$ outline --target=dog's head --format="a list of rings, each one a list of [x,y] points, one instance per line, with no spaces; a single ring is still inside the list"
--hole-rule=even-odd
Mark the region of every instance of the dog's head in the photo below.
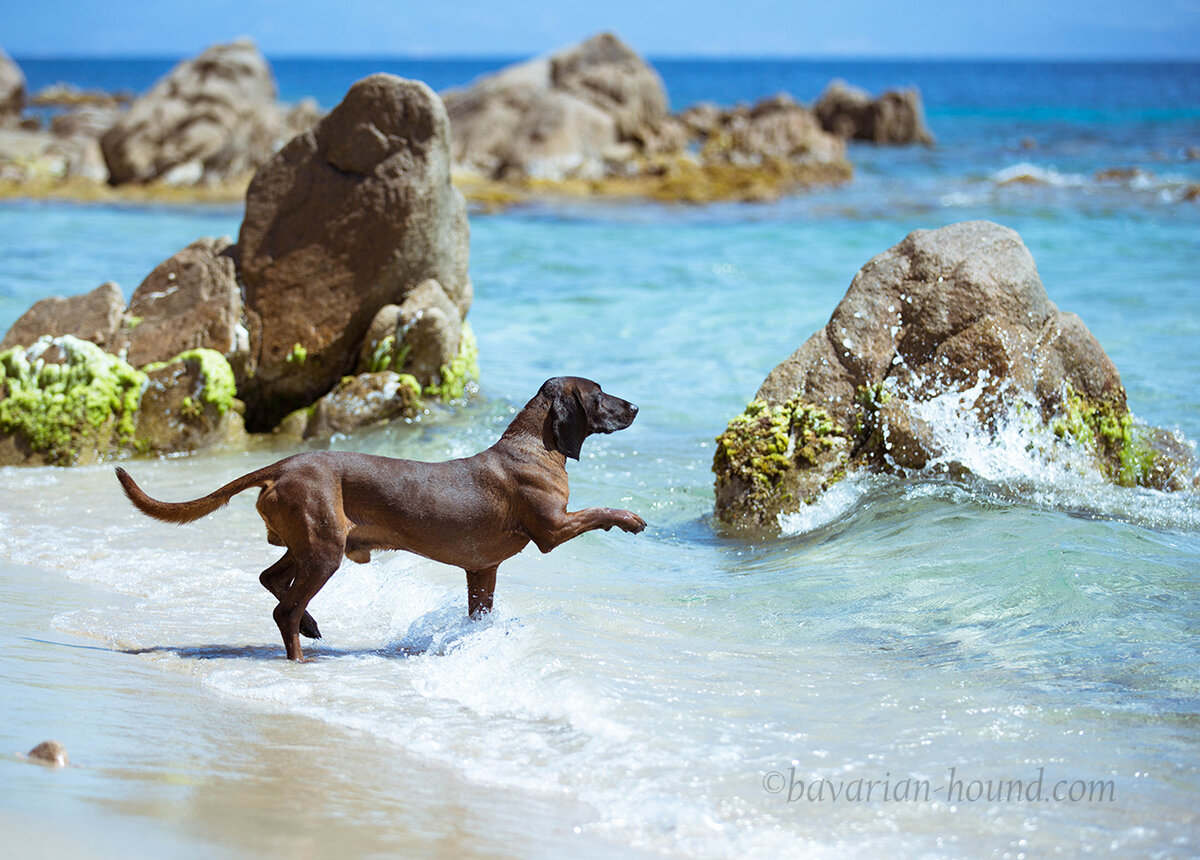
[[[637,415],[638,406],[603,392],[598,384],[590,380],[577,377],[557,377],[545,381],[538,394],[548,401],[547,423],[556,448],[567,457],[578,460],[584,439],[594,433],[611,433],[628,427]]]

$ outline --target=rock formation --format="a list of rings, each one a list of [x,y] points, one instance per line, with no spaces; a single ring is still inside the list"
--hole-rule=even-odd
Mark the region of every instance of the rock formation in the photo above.
[[[1191,453],[1169,433],[1139,424],[1130,415],[1116,368],[1076,314],[1060,312],[1047,296],[1029,252],[1014,231],[989,222],[964,222],[933,231],[919,230],[865,264],[827,324],[767,376],[752,403],[720,435],[714,462],[717,517],[728,523],[762,526],[814,499],[851,470],[918,472],[941,455],[937,426],[926,419],[922,405],[956,391],[984,434],[1016,414],[1045,430],[1043,437],[1087,455],[1096,471],[1114,483],[1172,489],[1191,487],[1195,478]]]
[[[546,57],[530,60],[480,79],[465,89],[445,92],[444,97],[453,128],[453,154],[456,165],[489,178],[520,176],[561,179],[567,176],[603,176],[605,159],[633,153],[619,145],[634,142],[640,145],[656,136],[667,117],[667,97],[660,79],[654,69],[611,33],[602,33],[580,44]]]
[[[386,305],[401,305],[420,284],[433,278],[447,299],[446,335],[454,337],[471,302],[472,289],[468,274],[468,227],[464,197],[450,184],[450,127],[442,102],[425,84],[379,73],[353,84],[343,101],[312,130],[295,138],[256,173],[249,190],[237,249],[247,308],[261,320],[261,329],[252,332],[257,368],[248,390],[249,420],[254,429],[269,429],[287,413],[316,401],[354,368],[373,319]],[[422,386],[437,385],[437,378],[419,379]]]
[[[840,137],[866,141],[878,144],[932,144],[934,139],[925,122],[921,96],[915,88],[887,91],[874,100],[865,90],[850,86],[841,80],[834,80],[826,89],[813,108],[822,128]]]
[[[111,456],[130,453],[166,453],[189,450],[241,436],[242,428],[232,373],[222,355],[210,350],[196,350],[139,370],[96,345],[68,334],[0,351],[0,465],[83,465]]]
[[[106,282],[91,292],[67,298],[53,297],[39,300],[14,323],[0,343],[0,351],[19,346],[29,346],[43,336],[56,337],[68,334],[94,343],[106,350],[115,352],[118,335],[122,327],[125,307],[124,298],[118,286],[112,282]]]
[[[250,172],[267,159],[276,148],[281,130],[275,83],[270,68],[253,43],[245,40],[211,47],[197,57],[182,62],[133,103],[100,140],[112,184],[149,181],[160,178],[173,182],[222,181]]]
[[[20,118],[25,105],[26,85],[25,79],[21,70],[1,48],[0,51],[0,127],[15,124]]]
[[[224,356],[232,366],[239,381],[243,381],[254,369],[249,365],[249,332],[244,320],[240,286],[237,281],[231,239],[201,238],[155,267],[134,292],[125,314],[126,322],[119,351],[124,350],[128,361],[135,367],[166,360],[183,352],[198,348],[212,349]]]
[[[796,188],[847,181],[852,173],[842,140],[821,129],[810,111],[786,97],[770,98],[751,108],[724,109],[702,105],[675,116],[669,115],[667,95],[656,71],[614,35],[605,33],[552,55],[514,65],[444,95],[452,124],[454,163],[473,198],[485,202],[505,202],[502,194],[487,182],[499,182],[519,199],[523,189],[533,187],[556,193],[600,194],[691,202],[773,199]]]

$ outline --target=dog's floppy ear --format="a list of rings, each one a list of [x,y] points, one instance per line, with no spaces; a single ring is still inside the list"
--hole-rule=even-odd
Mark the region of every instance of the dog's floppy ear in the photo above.
[[[570,391],[560,390],[554,398],[551,408],[552,427],[557,449],[567,457],[575,460],[579,459],[583,442],[587,434],[587,416],[577,388],[571,385]]]

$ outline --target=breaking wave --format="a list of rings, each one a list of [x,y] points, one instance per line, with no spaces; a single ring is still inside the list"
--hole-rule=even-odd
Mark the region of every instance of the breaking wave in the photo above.
[[[930,427],[935,454],[920,468],[905,468],[888,457],[892,477],[857,476],[836,484],[813,505],[779,518],[780,529],[790,535],[807,533],[845,515],[882,482],[899,481],[907,485],[906,493],[938,492],[935,487],[950,484],[980,503],[1031,506],[1081,516],[1128,521],[1150,528],[1170,530],[1200,530],[1200,495],[1194,491],[1174,492],[1116,486],[1102,476],[1089,450],[1069,437],[1061,437],[1040,419],[1038,408],[1018,392],[1004,392],[1005,408],[994,411],[988,420],[982,420],[976,406],[989,387],[984,374],[973,385],[922,399],[910,396],[893,384],[886,386],[892,396],[906,399],[909,414]],[[1195,451],[1195,443],[1175,433],[1178,441]]]

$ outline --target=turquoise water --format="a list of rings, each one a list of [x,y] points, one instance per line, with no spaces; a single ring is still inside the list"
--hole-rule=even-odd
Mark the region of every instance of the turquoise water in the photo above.
[[[1021,232],[1053,301],[1082,317],[1119,367],[1135,415],[1200,440],[1200,207],[1180,194],[1197,169],[1178,148],[1199,143],[1193,65],[1157,77],[1104,88],[1074,71],[1059,78],[1067,109],[1044,103],[1053,80],[1007,108],[996,92],[1031,86],[1027,68],[966,70],[993,85],[944,105],[927,96],[937,150],[851,150],[859,171],[853,185],[768,205],[689,208],[600,204],[541,205],[472,220],[473,326],[481,345],[482,393],[468,405],[331,442],[336,447],[432,460],[486,447],[548,375],[585,374],[642,408],[630,430],[590,440],[572,472],[572,504],[631,507],[651,524],[644,534],[592,533],[545,555],[524,552],[500,569],[496,614],[483,625],[466,622],[462,574],[400,553],[342,569],[311,607],[326,636],[303,667],[285,663],[257,573],[273,560],[249,496],[187,528],[153,523],[125,506],[109,468],[0,470],[0,697],[7,704],[0,753],[61,734],[80,766],[59,775],[0,759],[0,811],[29,828],[71,814],[118,857],[145,843],[176,854],[395,853],[512,856],[985,856],[1099,853],[1188,857],[1200,851],[1200,499],[1113,488],[1032,457],[1020,432],[982,450],[966,428],[948,419],[943,439],[977,471],[972,481],[870,479],[844,484],[774,539],[730,537],[711,522],[713,440],[773,367],[826,321],[860,266],[913,230],[984,216]],[[110,277],[129,292],[152,266],[198,235],[236,234],[240,213],[17,203],[0,206],[0,326],[41,295],[83,291]],[[291,450],[264,444],[250,449],[129,464],[152,494],[188,498]],[[1138,165],[1149,179],[1104,183],[1095,170]],[[1038,182],[1002,185],[1013,168]],[[36,828],[21,844],[49,845]]]

